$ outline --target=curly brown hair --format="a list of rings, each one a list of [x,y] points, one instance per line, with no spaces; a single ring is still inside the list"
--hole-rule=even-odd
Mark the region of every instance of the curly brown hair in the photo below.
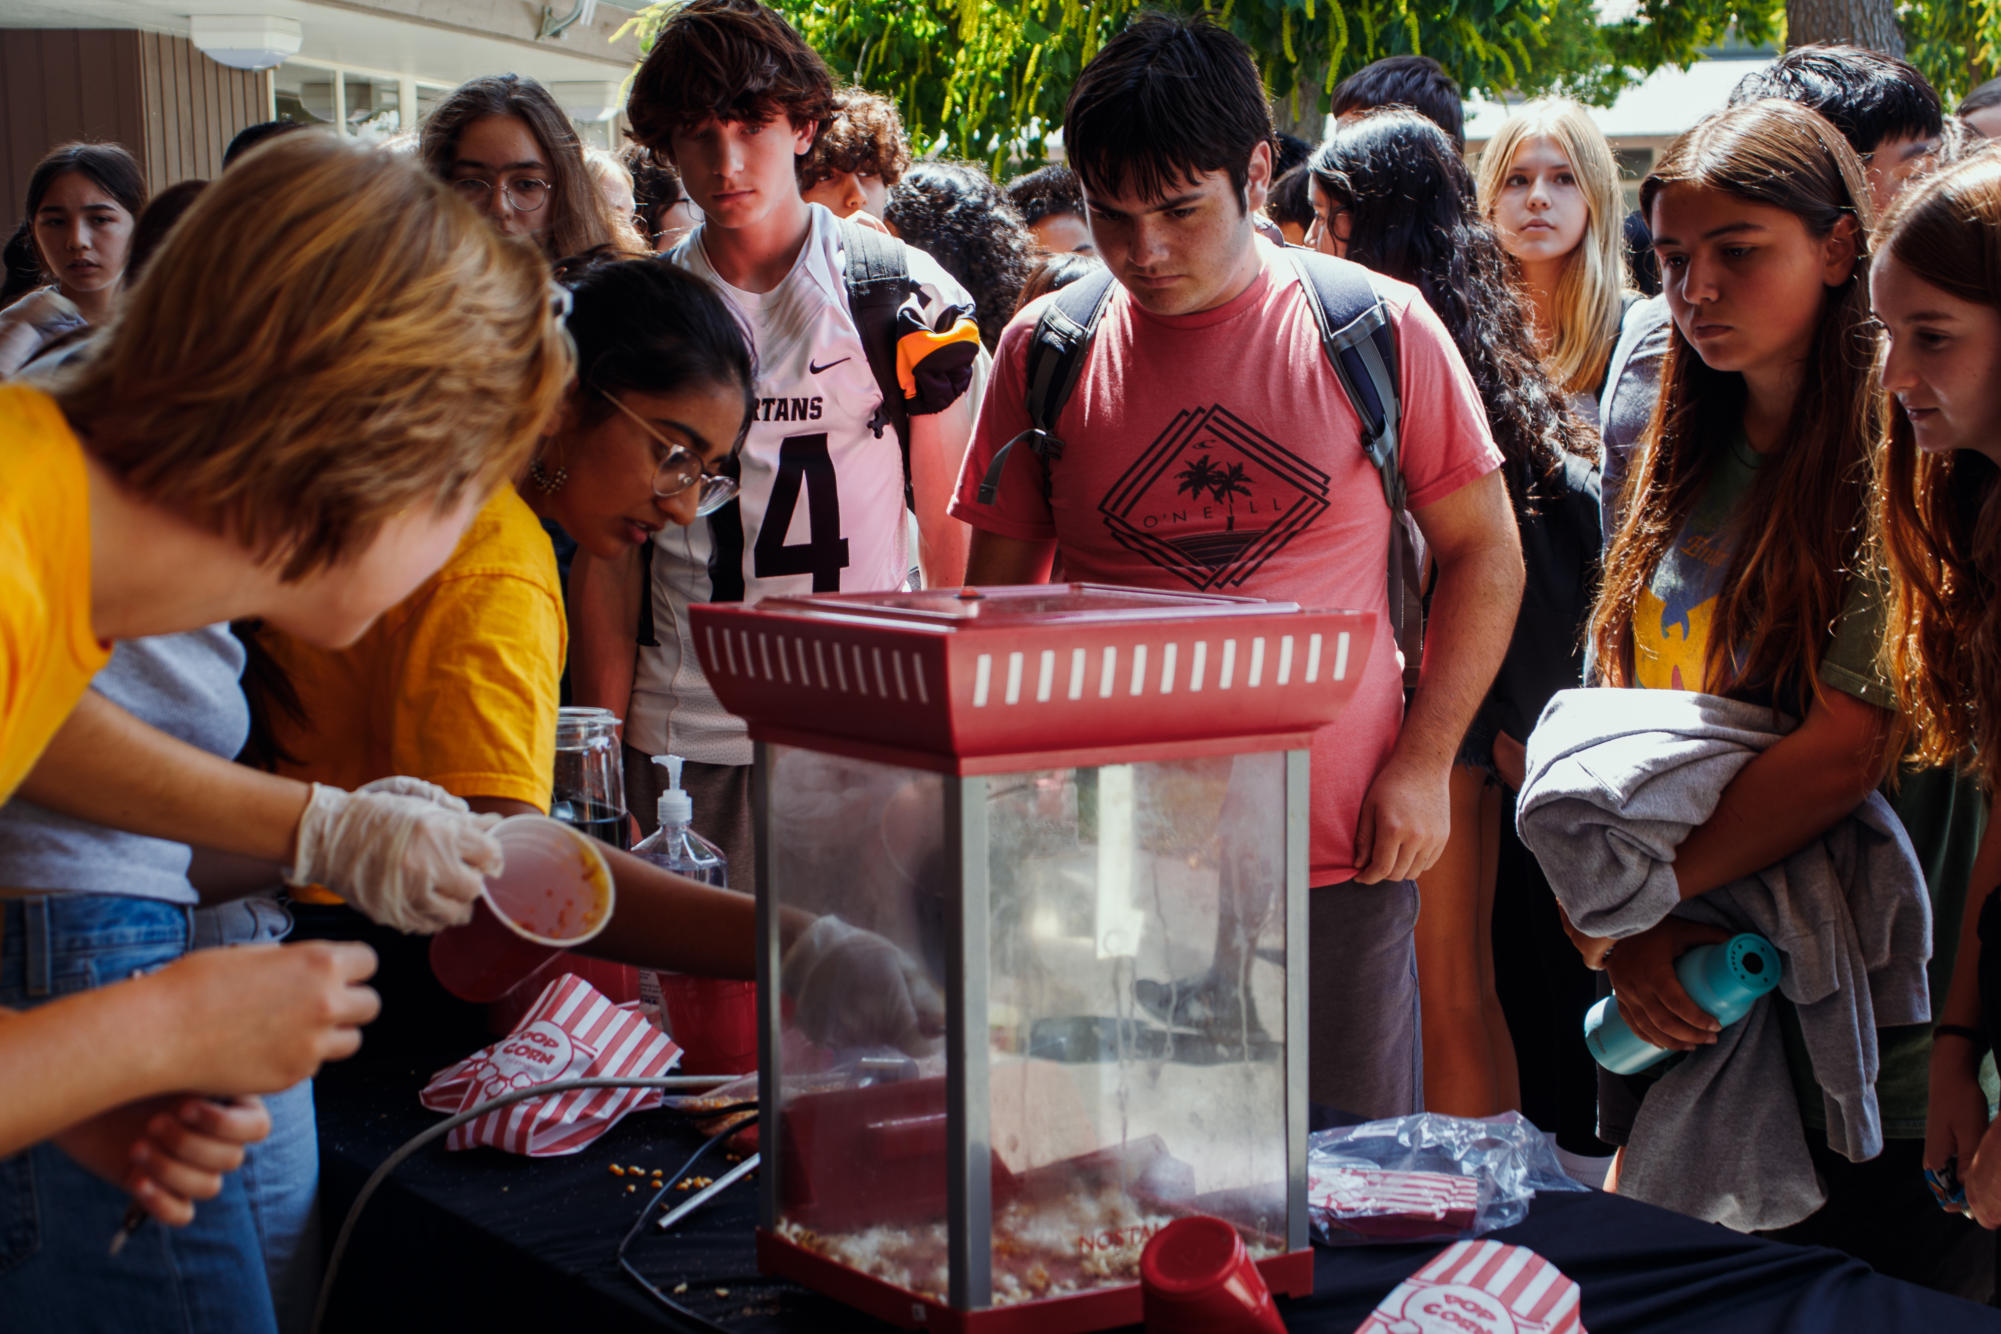
[[[633,78],[626,108],[630,138],[652,149],[667,151],[673,135],[710,119],[761,124],[785,114],[796,126],[816,122],[822,129],[834,113],[834,82],[823,60],[778,13],[754,0],[690,0],[670,13]]]
[[[884,219],[906,243],[928,253],[972,295],[983,344],[991,351],[1018,306],[1021,288],[1035,267],[1036,242],[993,179],[978,164],[925,161],[916,165],[891,193]]]
[[[911,163],[912,155],[896,105],[888,99],[858,87],[844,86],[834,94],[834,112],[812,150],[798,160],[797,171],[802,192],[839,173],[875,174],[886,186],[895,186]]]
[[[1896,686],[1903,718],[1912,732],[1911,756],[1918,764],[1939,765],[1970,760],[1991,793],[2001,775],[2001,473],[1987,457],[1967,449],[1939,455],[1918,450],[1909,419],[1893,396],[1885,394],[1876,457],[1874,536],[1890,573],[1889,615],[1883,649],[1883,669]],[[1878,246],[1918,279],[1962,300],[2001,308],[2001,154],[1987,151],[1901,194],[1879,232]]]

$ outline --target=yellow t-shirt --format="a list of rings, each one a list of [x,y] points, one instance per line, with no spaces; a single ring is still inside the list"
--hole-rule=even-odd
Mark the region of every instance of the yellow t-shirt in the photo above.
[[[0,803],[14,792],[112,651],[92,633],[90,598],[91,551],[87,475],[81,445],[52,400],[40,391],[13,384],[0,387],[0,529]]]
[[[559,685],[566,648],[566,628],[558,572],[550,541],[534,514],[511,487],[503,486],[480,511],[443,567],[346,650],[322,650],[267,628],[261,638],[299,696],[303,724],[272,710],[273,739],[294,759],[279,764],[281,774],[351,789],[382,776],[407,775],[431,781],[458,796],[514,799],[547,811],[552,794]]]

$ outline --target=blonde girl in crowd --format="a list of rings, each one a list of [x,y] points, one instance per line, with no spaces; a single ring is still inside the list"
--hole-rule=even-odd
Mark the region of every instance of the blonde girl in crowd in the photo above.
[[[1673,325],[1658,401],[1610,548],[1591,628],[1599,679],[1606,685],[1696,691],[1756,702],[1803,721],[1750,761],[1721,793],[1712,815],[1677,847],[1673,868],[1681,899],[1691,899],[1777,864],[1820,838],[1882,784],[1895,760],[1896,693],[1877,670],[1881,593],[1863,551],[1877,398],[1875,325],[1868,306],[1870,201],[1860,159],[1827,120],[1797,104],[1769,99],[1714,115],[1677,140],[1641,188]],[[1777,1237],[1849,1251],[1884,1273],[1971,1296],[1991,1282],[1992,1246],[1937,1209],[1921,1175],[1928,1028],[1879,1027],[1876,1093],[1886,1147],[1875,1158],[1855,1163],[1830,1148],[1821,1092],[1803,1051],[1789,1052],[1793,1087],[1772,1089],[1772,1098],[1794,1098],[1826,1203]],[[1620,942],[1604,962],[1626,1019],[1647,1042],[1682,1052],[1716,1041],[1716,1023],[1690,999],[1671,969],[1679,954],[1724,933],[1673,916]],[[1612,1143],[1626,1142],[1644,1083],[1601,1080],[1601,1133]],[[1939,823],[1910,792],[1889,794],[1923,866],[1935,867]]]
[[[1617,168],[1608,143],[1580,105],[1565,98],[1533,101],[1507,120],[1481,153],[1477,177],[1480,210],[1495,226],[1531,315],[1546,373],[1591,425],[1599,422],[1598,402],[1627,305],[1621,203]]]
[[[596,188],[605,213],[614,252],[633,255],[651,253],[651,232],[646,220],[641,214],[636,199],[634,174],[625,162],[605,150],[593,148],[586,151],[585,157],[587,172]]]
[[[1913,732],[1916,759],[1941,766],[1960,761],[1979,774],[1991,802],[2001,761],[2001,429],[2001,154],[1988,150],[1901,195],[1882,224],[1872,282],[1873,305],[1884,332],[1884,422],[1877,467],[1876,532],[1892,577],[1886,666]],[[1949,993],[1934,1014],[1924,1166],[1965,1182],[1968,1209],[1987,1229],[2001,1225],[2001,1141],[1987,1124],[1990,1096],[1979,1077],[1997,1015],[1992,977],[2001,954],[1994,888],[2001,882],[2001,831],[1991,814],[1965,904]]]
[[[525,462],[570,373],[571,358],[537,257],[509,245],[416,166],[319,134],[295,134],[265,145],[209,188],[163,247],[85,363],[65,371],[52,395],[21,385],[0,389],[0,445],[9,482],[0,499],[0,800],[51,765],[98,769],[72,813],[144,834],[262,856],[307,879],[364,863],[411,900],[461,918],[497,851],[476,820],[409,797],[339,793],[271,779],[243,801],[168,782],[102,731],[72,735],[66,720],[118,640],[167,634],[255,615],[316,643],[348,643],[446,558],[475,510]],[[370,950],[345,943],[184,952],[185,907],[84,886],[0,890],[0,987],[0,1067],[0,1213],[42,1218],[40,1240],[0,1259],[0,1309],[27,1328],[92,1328],[115,1302],[120,1329],[270,1329],[273,1317],[254,1243],[211,1237],[183,1255],[163,1228],[127,1247],[123,1280],[100,1273],[129,1189],[164,1222],[186,1223],[191,1200],[209,1198],[264,1127],[259,1108],[151,1098],[186,1088],[214,1097],[278,1091],[353,1051],[376,1008]],[[425,847],[428,862],[375,854],[385,844]]]

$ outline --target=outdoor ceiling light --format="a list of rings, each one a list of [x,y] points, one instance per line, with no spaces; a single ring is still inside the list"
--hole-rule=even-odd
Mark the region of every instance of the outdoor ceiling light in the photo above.
[[[195,15],[190,18],[190,37],[196,48],[218,63],[237,69],[260,70],[272,68],[300,51],[302,43],[302,29],[298,20],[267,15]]]

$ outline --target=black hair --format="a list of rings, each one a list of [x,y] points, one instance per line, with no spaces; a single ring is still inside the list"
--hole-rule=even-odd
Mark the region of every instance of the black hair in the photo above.
[[[884,219],[906,243],[927,252],[972,295],[982,340],[991,351],[1018,304],[1020,290],[1035,265],[1036,241],[1005,196],[984,169],[973,164],[917,162],[890,191]]]
[[[1147,13],[1109,41],[1080,74],[1066,106],[1063,131],[1068,160],[1087,190],[1162,199],[1178,186],[1209,172],[1225,171],[1243,206],[1252,156],[1259,143],[1270,144],[1274,134],[1267,94],[1250,49],[1237,37],[1207,18]]]
[[[1273,172],[1274,180],[1305,164],[1314,152],[1314,146],[1299,136],[1284,132],[1277,132],[1274,137],[1274,161]]]
[[[128,285],[138,279],[146,265],[173,226],[208,185],[207,180],[194,179],[179,182],[163,190],[152,198],[137,219],[130,238],[125,279]]]
[[[661,219],[666,211],[688,197],[678,172],[647,147],[634,143],[628,145],[617,157],[632,174],[636,209],[646,218],[649,239],[662,232]]]
[[[1282,174],[1273,185],[1266,207],[1267,214],[1277,223],[1292,223],[1304,229],[1310,228],[1315,220],[1310,194],[1311,171],[1307,161],[1303,161]]]
[[[1021,309],[1042,296],[1070,285],[1094,270],[1105,268],[1102,260],[1089,252],[1065,252],[1047,255],[1037,264],[1022,287],[1016,310]]]
[[[1734,108],[1770,97],[1801,104],[1819,113],[1837,129],[1858,155],[1867,156],[1887,139],[1904,137],[1931,138],[1942,133],[1945,113],[1938,93],[1913,65],[1897,57],[1848,45],[1814,44],[1790,50],[1767,68],[1747,75],[1733,88],[1728,104]]]
[[[1623,224],[1623,234],[1629,277],[1635,290],[1647,297],[1658,296],[1662,289],[1659,260],[1653,249],[1651,231],[1644,214],[1636,209],[1627,215]]]
[[[146,204],[147,194],[143,173],[133,155],[119,144],[73,142],[53,149],[32,168],[27,185],[25,215],[31,231],[44,198],[60,177],[71,172],[81,174],[106,193],[136,221]],[[44,270],[54,279],[44,259]]]
[[[309,128],[306,123],[286,120],[271,120],[250,125],[239,131],[231,140],[223,152],[222,167],[225,171],[247,151],[270,138],[289,132]]]
[[[46,284],[47,278],[41,267],[29,222],[22,221],[0,250],[0,294],[0,307],[4,307],[20,297]]]
[[[1050,165],[1016,178],[1006,186],[1006,195],[1026,225],[1032,226],[1047,217],[1068,214],[1084,217],[1084,205],[1081,187],[1074,172],[1062,165]]]
[[[1993,78],[1986,81],[1974,88],[1964,97],[1955,110],[1957,116],[1963,118],[1973,112],[2001,104],[2001,78]]]
[[[1346,244],[1347,258],[1417,288],[1442,322],[1467,365],[1504,458],[1507,486],[1519,510],[1532,505],[1536,483],[1560,466],[1562,452],[1595,453],[1593,430],[1578,418],[1542,368],[1526,312],[1510,276],[1508,257],[1491,225],[1479,213],[1476,185],[1462,158],[1437,123],[1410,109],[1380,111],[1339,129],[1311,160],[1314,181],[1333,203],[1347,209],[1351,227]]]
[[[1416,55],[1396,55],[1377,60],[1343,79],[1333,90],[1330,112],[1337,118],[1351,113],[1392,106],[1407,106],[1433,121],[1450,139],[1456,151],[1464,151],[1464,106],[1459,86],[1435,59]]]
[[[571,308],[565,324],[576,350],[576,402],[583,422],[595,423],[615,410],[603,395],[630,392],[665,395],[695,385],[738,386],[743,393],[744,415],[738,438],[750,423],[756,404],[754,355],[749,335],[731,305],[712,285],[661,256],[627,258],[607,247],[588,255],[573,257],[557,266],[557,278],[571,293]]]

